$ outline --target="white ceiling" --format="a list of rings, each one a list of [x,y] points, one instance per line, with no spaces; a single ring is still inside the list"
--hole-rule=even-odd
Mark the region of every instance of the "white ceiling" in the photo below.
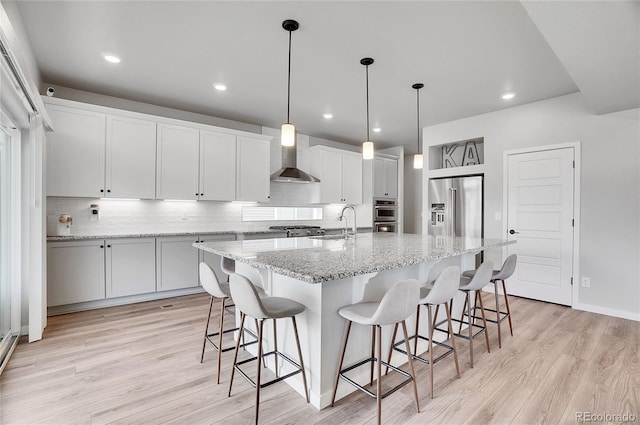
[[[421,92],[421,125],[428,126],[581,90],[596,113],[609,112],[622,106],[616,96],[627,91],[623,107],[638,107],[638,2],[536,2],[529,5],[514,1],[426,2],[373,1],[226,2],[218,1],[131,1],[31,1],[19,3],[19,9],[44,82],[235,120],[278,128],[286,119],[286,85],[288,34],[281,26],[283,19],[298,19],[301,28],[293,33],[291,119],[299,131],[313,136],[356,144],[365,139],[365,70],[359,59],[369,56],[376,60],[370,67],[371,126],[381,126],[382,132],[370,135],[379,148],[405,144],[411,154],[416,148],[416,98],[412,83],[421,82],[426,86]],[[619,89],[608,96],[603,79],[614,69]],[[117,66],[102,60],[102,53],[114,53],[123,59]],[[516,91],[517,97],[508,103],[499,97],[504,91]],[[225,93],[212,89],[213,82],[224,82],[229,87]],[[322,119],[323,112],[332,112],[333,120]],[[612,11],[603,19],[599,10]],[[622,21],[615,19],[621,13],[626,17]]]

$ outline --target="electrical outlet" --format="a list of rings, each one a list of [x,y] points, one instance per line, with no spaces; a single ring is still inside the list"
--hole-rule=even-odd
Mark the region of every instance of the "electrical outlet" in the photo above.
[[[590,277],[582,277],[581,280],[581,286],[584,288],[590,288]]]
[[[183,214],[181,218],[181,220],[188,220],[188,216],[186,211],[184,212],[183,213]]]

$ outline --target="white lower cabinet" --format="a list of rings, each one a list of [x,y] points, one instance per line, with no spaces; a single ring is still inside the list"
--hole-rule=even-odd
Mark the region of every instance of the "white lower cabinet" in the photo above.
[[[105,244],[103,240],[92,240],[90,241],[56,242],[49,243],[47,247],[47,303],[49,307],[82,302],[100,300],[105,298]]]
[[[156,238],[157,289],[157,291],[172,290],[199,286],[198,273],[197,274],[199,255],[198,250],[191,245],[199,240],[197,236],[188,236],[186,237],[168,237]]]
[[[105,272],[106,282],[106,297],[110,298],[156,292],[156,265],[155,238],[139,238],[137,239],[116,239],[106,240],[106,252]]]

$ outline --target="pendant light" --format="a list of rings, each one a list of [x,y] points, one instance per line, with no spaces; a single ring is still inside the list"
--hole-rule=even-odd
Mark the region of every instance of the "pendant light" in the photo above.
[[[288,65],[288,77],[287,82],[288,86],[287,93],[287,122],[281,126],[281,145],[284,146],[290,147],[295,145],[295,126],[290,123],[290,91],[291,69],[291,46],[292,32],[299,28],[298,22],[294,20],[289,19],[282,22],[282,27],[289,32],[289,42]]]
[[[374,64],[374,59],[370,58],[364,58],[359,62],[363,65],[365,65],[366,71],[366,117],[367,135],[366,139],[363,143],[362,148],[362,155],[363,159],[373,159],[374,155],[374,144],[370,141],[369,132],[370,127],[369,122],[369,86],[368,69],[369,65]]]
[[[420,124],[420,101],[419,92],[425,85],[421,83],[417,83],[412,85],[412,89],[416,89],[417,101],[417,135],[418,153],[414,155],[414,159],[413,168],[416,169],[423,169],[423,155],[421,152],[420,133],[421,135]]]

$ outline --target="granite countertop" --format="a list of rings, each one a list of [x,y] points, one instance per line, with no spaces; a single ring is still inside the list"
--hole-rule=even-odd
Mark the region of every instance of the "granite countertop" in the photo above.
[[[204,231],[198,232],[194,231],[188,232],[166,232],[144,233],[118,234],[88,235],[49,236],[47,236],[47,241],[66,241],[81,240],[104,239],[129,238],[165,237],[180,236],[196,236],[219,235],[236,235],[259,234],[270,234],[283,233],[283,230],[272,230],[267,229],[263,230],[231,230],[209,231]]]
[[[276,273],[310,283],[318,283],[403,267],[424,262],[436,261],[445,258],[499,247],[512,243],[504,240],[434,236],[411,234],[379,233],[358,234],[356,240],[304,238],[272,239],[198,243],[192,245],[197,248],[245,263],[257,268],[266,269]]]
[[[285,232],[284,230],[266,229],[261,229],[257,230],[228,230],[208,231],[172,232],[138,233],[105,234],[85,235],[50,236],[45,239],[52,242],[56,241],[94,240],[99,239],[140,238],[161,237],[198,236],[223,235],[233,235],[238,236],[242,235],[269,234],[280,234]],[[358,227],[358,231],[371,231],[372,227]],[[341,230],[341,227],[322,227],[326,230]]]

